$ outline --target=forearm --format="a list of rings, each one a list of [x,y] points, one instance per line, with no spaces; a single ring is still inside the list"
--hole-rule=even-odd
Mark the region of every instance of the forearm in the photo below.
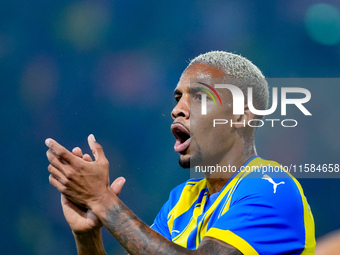
[[[100,219],[103,224],[110,232],[131,255],[147,254],[150,255],[155,254],[159,255],[166,254],[195,254],[195,252],[184,248],[170,241],[152,229],[143,222],[116,197],[109,203],[105,203],[105,206],[94,209],[94,212]]]
[[[101,232],[100,228],[90,232],[79,234],[73,232],[73,233],[76,243],[78,255],[106,255],[106,253],[103,245]]]

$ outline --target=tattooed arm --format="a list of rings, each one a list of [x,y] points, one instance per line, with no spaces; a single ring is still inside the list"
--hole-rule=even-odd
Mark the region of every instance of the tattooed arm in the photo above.
[[[152,229],[144,223],[134,214],[116,197],[112,195],[111,203],[107,204],[99,204],[92,209],[104,225],[110,232],[131,255],[142,254],[155,254],[159,255],[168,254],[194,254],[205,255],[230,254],[237,255],[241,254],[236,248],[214,238],[209,237],[205,237],[202,241],[197,250],[189,250],[178,245],[170,241]]]

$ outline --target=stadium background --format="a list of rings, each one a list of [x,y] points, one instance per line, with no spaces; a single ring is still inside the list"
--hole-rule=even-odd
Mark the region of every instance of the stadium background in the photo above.
[[[0,248],[2,254],[75,254],[75,246],[71,232],[62,215],[58,192],[49,185],[44,140],[47,136],[54,138],[70,149],[76,146],[88,149],[85,137],[92,132],[103,146],[111,164],[111,180],[122,175],[128,180],[120,197],[145,223],[151,223],[173,187],[189,178],[189,173],[177,166],[177,155],[173,151],[174,140],[169,129],[171,123],[170,112],[174,105],[172,92],[189,59],[210,50],[225,50],[238,53],[250,59],[270,78],[340,77],[340,3],[334,0],[322,2],[310,0],[262,1],[231,0],[163,1],[108,0],[85,1],[36,1],[0,0],[0,89],[1,115],[0,137],[1,141],[0,218],[1,225]],[[339,163],[339,105],[337,97],[340,87],[326,88],[312,94],[310,107],[320,114],[301,129],[261,129],[257,141],[259,155],[285,163]],[[315,216],[317,237],[340,227],[339,179],[309,179],[300,179]],[[104,238],[107,253],[116,254],[122,251],[119,244],[105,231]]]

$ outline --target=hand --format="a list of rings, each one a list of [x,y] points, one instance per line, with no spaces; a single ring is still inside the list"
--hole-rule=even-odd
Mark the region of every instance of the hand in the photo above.
[[[85,233],[102,227],[101,223],[97,217],[91,210],[77,205],[70,200],[63,194],[61,194],[61,202],[64,215],[66,220],[74,233],[77,234]],[[112,183],[111,188],[115,193],[118,197],[120,190],[123,186],[126,180],[122,177],[119,177]]]
[[[101,223],[94,213],[90,210],[81,206],[77,205],[70,200],[63,194],[61,194],[61,202],[64,215],[66,220],[75,234],[80,234],[84,233],[98,229],[102,227]],[[119,177],[111,184],[111,188],[117,196],[120,194],[122,188],[125,183],[125,178]],[[92,162],[92,159],[90,155],[86,154],[83,155],[82,151],[78,146],[72,150],[73,154],[84,160],[88,162]]]
[[[89,228],[96,226],[93,215],[83,208],[91,209],[91,205],[94,205],[99,202],[103,202],[109,193],[111,195],[119,192],[124,183],[124,180],[121,184],[119,178],[114,182],[112,187],[109,186],[108,166],[109,165],[102,148],[95,140],[92,134],[88,138],[89,145],[95,157],[95,161],[92,161],[91,157],[86,154],[84,156],[79,148],[73,149],[73,154],[55,141],[51,139],[46,139],[46,145],[50,148],[47,152],[47,157],[51,164],[47,167],[51,174],[49,178],[51,184],[59,190],[63,194],[62,201],[64,215],[66,212],[68,222],[77,225],[79,218],[73,218],[79,216],[86,221],[85,225]]]

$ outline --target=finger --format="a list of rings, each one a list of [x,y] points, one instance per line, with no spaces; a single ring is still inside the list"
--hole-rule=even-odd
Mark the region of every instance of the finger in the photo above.
[[[83,153],[81,149],[79,147],[75,147],[72,151],[73,154],[81,158],[83,157]]]
[[[63,194],[61,194],[61,203],[62,205],[66,205],[79,214],[83,216],[85,216],[87,212],[87,208],[83,207],[80,206],[76,204],[65,195]]]
[[[48,152],[51,153],[52,153],[52,154],[55,158],[59,160],[60,163],[64,165],[68,165],[69,163],[64,159],[60,157],[51,149],[49,149]]]
[[[97,143],[93,134],[92,134],[88,136],[88,143],[90,147],[95,158],[95,161],[106,160],[102,146],[98,143]]]
[[[49,176],[49,181],[51,185],[55,187],[58,191],[62,193],[65,192],[66,192],[66,190],[65,186],[61,183],[60,183],[58,179],[51,174]]]
[[[93,161],[90,155],[88,154],[84,154],[82,158],[86,161],[88,162],[92,162]]]
[[[51,149],[52,149],[57,156],[62,158],[66,160],[69,163],[73,163],[79,159],[64,147],[54,140],[50,138],[49,138],[45,140],[45,144]]]
[[[61,159],[63,158],[58,158],[56,154],[50,149],[46,152],[46,153],[48,160],[51,164],[52,165],[57,169],[64,174],[65,174],[64,168],[66,165],[65,163],[69,164]]]
[[[66,178],[63,173],[62,173],[56,168],[52,165],[51,164],[48,166],[48,170],[54,178],[58,180],[60,183],[65,184],[66,182]]]
[[[126,181],[127,180],[123,177],[119,177],[111,184],[111,188],[114,193],[118,196],[120,193]]]
[[[76,147],[72,150],[72,152],[73,154],[83,159],[88,162],[92,162],[93,161],[90,155],[88,154],[83,154],[82,150],[80,149],[82,148]]]

